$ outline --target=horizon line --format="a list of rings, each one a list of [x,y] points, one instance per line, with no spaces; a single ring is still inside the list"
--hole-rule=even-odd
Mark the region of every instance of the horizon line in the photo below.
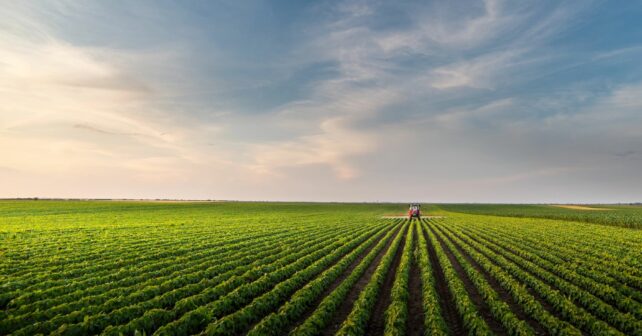
[[[400,204],[411,203],[408,201],[314,201],[268,200],[245,200],[223,199],[191,199],[169,198],[76,198],[54,197],[10,197],[8,198],[0,197],[0,201],[118,201],[125,202],[129,201],[146,202],[169,202],[194,203],[198,202],[205,203],[223,203],[227,202],[246,203],[308,203],[331,204]],[[620,202],[611,203],[605,202],[588,203],[584,202],[535,202],[531,203],[519,202],[437,202],[419,201],[414,203],[431,204],[474,204],[519,205],[523,204],[528,205],[642,205],[642,201]]]

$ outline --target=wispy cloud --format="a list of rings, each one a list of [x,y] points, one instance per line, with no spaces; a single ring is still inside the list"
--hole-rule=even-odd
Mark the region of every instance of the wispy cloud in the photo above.
[[[511,187],[542,186],[547,178],[569,188],[588,184],[609,168],[629,177],[639,166],[635,152],[642,144],[639,133],[642,73],[637,62],[642,50],[635,38],[642,27],[630,21],[615,38],[598,12],[618,9],[596,1],[486,1],[403,3],[351,0],[322,2],[311,5],[261,2],[200,5],[135,3],[116,7],[97,2],[76,3],[58,0],[40,6],[26,1],[3,6],[0,38],[0,146],[3,181],[31,193],[46,181],[50,191],[61,185],[76,185],[76,194],[90,193],[92,186],[113,193],[120,180],[138,195],[165,196],[164,192],[195,197],[247,198],[292,196],[314,199],[316,189],[327,199],[422,198],[443,195],[462,196],[448,188],[461,188],[458,179],[481,189],[469,195],[493,198],[492,187],[503,188],[503,195],[518,195]]]
[[[184,131],[172,125],[153,118],[154,101],[163,93],[152,90],[152,84],[131,68],[141,63],[149,66],[159,60],[157,55],[149,58],[143,53],[130,52],[105,48],[76,46],[56,37],[53,32],[44,33],[49,28],[31,23],[41,34],[46,36],[45,40],[13,30],[4,31],[1,39],[3,46],[0,50],[0,60],[3,65],[0,69],[0,120],[5,131],[1,136],[5,163],[22,170],[43,171],[54,169],[69,171],[84,169],[98,165],[115,166],[127,166],[127,162],[147,155],[182,156],[180,147],[176,142],[179,133]],[[90,130],[104,134],[125,135],[146,135],[138,138],[97,140],[89,134],[79,133],[74,130]]]

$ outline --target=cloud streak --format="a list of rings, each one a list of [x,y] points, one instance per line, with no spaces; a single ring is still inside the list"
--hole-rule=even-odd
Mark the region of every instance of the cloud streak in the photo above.
[[[642,71],[637,63],[642,47],[636,39],[642,28],[637,22],[623,22],[615,39],[607,17],[642,11],[642,5],[618,9],[600,2],[508,2],[499,0],[402,4],[352,0],[320,2],[313,5],[269,3],[182,5],[139,3],[114,8],[95,1],[77,4],[59,1],[41,5],[23,2],[5,6],[0,12],[5,19],[0,32],[0,119],[1,181],[20,196],[158,197],[319,200],[538,201],[618,201],[641,196],[627,189],[642,190],[636,151],[641,145]],[[598,182],[612,171],[621,175],[608,188]]]

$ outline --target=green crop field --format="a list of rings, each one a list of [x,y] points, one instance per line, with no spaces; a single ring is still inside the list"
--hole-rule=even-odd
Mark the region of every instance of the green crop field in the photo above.
[[[548,205],[539,205],[523,204],[519,205],[511,204],[443,204],[439,207],[448,211],[499,216],[544,218],[593,223],[634,228],[642,228],[642,205],[602,205],[580,206]]]
[[[424,205],[422,221],[381,217],[405,212],[405,204],[331,204],[297,203],[66,201],[0,201],[0,335],[465,335],[642,335],[642,229],[642,207],[601,205],[609,210],[589,210],[536,205]]]

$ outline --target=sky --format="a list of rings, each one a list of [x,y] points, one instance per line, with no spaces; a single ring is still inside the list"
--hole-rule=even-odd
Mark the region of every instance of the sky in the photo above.
[[[151,198],[306,201],[540,202],[642,202],[642,20],[642,2],[636,1],[317,1],[50,1],[9,1],[0,6],[0,197]]]

